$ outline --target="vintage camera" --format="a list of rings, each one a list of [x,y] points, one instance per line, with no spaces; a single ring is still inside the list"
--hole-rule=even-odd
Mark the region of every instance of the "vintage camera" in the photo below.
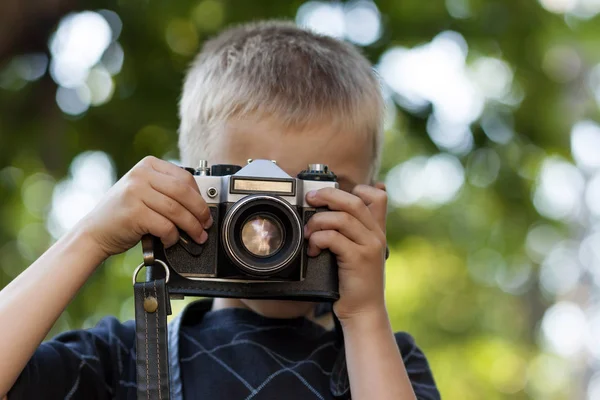
[[[180,239],[178,243],[164,250],[158,237],[143,241],[144,253],[152,252],[153,256],[165,262],[169,270],[168,290],[171,296],[183,295],[274,299],[288,299],[314,301],[336,301],[339,297],[336,257],[328,250],[315,257],[306,256],[307,243],[303,235],[304,224],[316,213],[327,209],[310,207],[305,201],[305,194],[309,191],[329,187],[337,187],[336,176],[323,164],[311,164],[295,177],[291,177],[278,167],[275,161],[263,160],[248,160],[248,164],[242,168],[236,165],[209,165],[203,159],[197,169],[186,168],[194,177],[202,196],[208,204],[214,223],[208,231],[208,241],[202,245],[195,242],[184,232],[180,230]],[[149,279],[155,279],[165,272],[161,268],[153,267],[148,269]]]

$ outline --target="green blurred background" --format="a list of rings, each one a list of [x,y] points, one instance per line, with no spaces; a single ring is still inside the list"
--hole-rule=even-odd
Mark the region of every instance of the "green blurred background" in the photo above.
[[[289,18],[320,32],[349,40],[361,48],[380,73],[388,104],[384,161],[380,178],[387,183],[390,197],[388,236],[392,254],[387,266],[387,297],[394,328],[411,332],[427,354],[444,399],[600,399],[600,59],[600,0],[398,0],[333,2],[264,0],[144,0],[46,1],[4,0],[0,5],[0,288],[7,284],[90,209],[113,182],[147,154],[177,161],[177,101],[186,67],[204,40],[230,24],[265,18]],[[109,313],[126,320],[133,317],[131,273],[142,257],[138,246],[127,253],[110,259],[99,269],[58,321],[51,334],[74,328],[89,327]]]

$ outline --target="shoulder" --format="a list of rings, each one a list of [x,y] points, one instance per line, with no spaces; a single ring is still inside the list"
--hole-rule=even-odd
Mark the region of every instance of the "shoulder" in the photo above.
[[[426,399],[437,400],[441,397],[436,385],[430,366],[424,353],[417,345],[413,336],[406,332],[398,332],[394,335],[404,363],[406,370],[416,395],[418,399]]]
[[[396,341],[400,347],[409,347],[416,346],[415,341],[415,340],[412,335],[408,334],[410,333],[399,331],[401,332],[395,332],[394,334]]]
[[[417,345],[415,340],[413,336],[406,332],[396,332],[394,335],[398,346],[402,354],[403,358],[410,357],[418,353],[423,354]]]
[[[415,369],[430,371],[429,365],[424,353],[417,345],[414,338],[409,333],[403,332],[394,333],[397,344],[408,372],[410,374],[411,370]]]
[[[56,357],[60,355],[63,360],[70,359],[75,365],[78,361],[85,364],[96,363],[104,369],[118,362],[119,371],[135,353],[135,325],[133,321],[121,322],[113,316],[101,318],[94,327],[86,329],[77,329],[64,332],[41,344],[36,353],[40,360],[43,360],[50,364],[56,362]]]
[[[114,317],[104,317],[93,328],[72,330],[60,334],[40,345],[19,376],[9,394],[9,398],[94,398],[101,399],[127,396],[135,386],[135,327],[132,321],[122,323]]]
[[[108,316],[103,318],[92,328],[87,331],[93,334],[103,334],[108,333],[113,334],[124,337],[134,339],[135,333],[135,321],[131,320],[123,322],[119,321],[116,317],[112,316]]]
[[[113,316],[109,316],[101,319],[94,327],[87,329],[78,329],[65,332],[56,336],[47,343],[57,342],[66,343],[72,343],[80,341],[96,341],[100,344],[109,345],[121,345],[128,344],[130,348],[135,340],[135,326],[134,321],[121,322]]]
[[[418,364],[425,368],[429,370],[429,365],[424,353],[417,345],[413,336],[406,332],[396,332],[394,335],[398,346],[404,361],[408,370],[409,365]]]

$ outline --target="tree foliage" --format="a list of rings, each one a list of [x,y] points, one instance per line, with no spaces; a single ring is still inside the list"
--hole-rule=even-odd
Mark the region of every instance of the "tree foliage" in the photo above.
[[[428,356],[445,399],[557,399],[583,398],[592,370],[574,364],[592,356],[582,349],[568,354],[550,345],[539,325],[550,307],[573,303],[585,310],[594,305],[595,284],[584,276],[594,277],[594,271],[583,272],[585,261],[577,260],[577,251],[566,252],[578,275],[570,286],[566,284],[573,274],[561,275],[563,263],[551,263],[549,253],[568,244],[578,250],[598,225],[600,208],[583,204],[584,191],[597,173],[592,152],[600,153],[600,146],[586,156],[593,165],[572,162],[572,130],[585,119],[593,134],[593,120],[600,121],[600,25],[598,16],[559,4],[595,4],[591,1],[383,0],[375,2],[381,16],[381,36],[361,49],[380,70],[390,100],[382,175],[390,190],[388,238],[392,254],[387,267],[387,297],[394,328],[411,332]],[[23,29],[13,31],[2,48],[0,75],[0,287],[4,286],[44,251],[60,230],[52,220],[53,201],[76,186],[74,158],[93,150],[107,154],[119,177],[146,155],[177,160],[177,102],[185,69],[204,40],[230,24],[269,18],[296,18],[304,1],[236,0],[167,1],[145,0],[94,0],[81,4],[69,3],[50,15],[55,29],[68,9],[111,10],[122,22],[122,29],[112,20],[113,42],[87,78],[85,92],[61,92],[56,78],[44,68],[44,53],[50,62],[56,58],[46,45],[54,40],[43,29],[33,41],[23,40]],[[65,312],[51,334],[70,328],[89,327],[104,315],[114,314],[123,319],[134,317],[130,274],[142,258],[139,247],[105,262]],[[420,74],[394,83],[396,75],[412,71],[384,59],[419,49],[433,49],[433,43],[442,43],[438,54],[465,54],[455,67],[451,58],[422,58]],[[64,112],[56,101],[65,94],[91,97],[93,105],[79,113]],[[459,106],[470,89],[478,93],[480,110],[461,122],[457,117],[468,106]],[[413,78],[429,89],[418,96],[402,90]],[[315,7],[326,4],[333,10],[350,10],[356,3],[310,3]],[[461,84],[456,71],[440,76],[453,68],[462,69],[470,85]],[[120,48],[125,59],[107,76],[109,63],[118,63]],[[581,179],[580,190],[559,187],[563,181],[571,185]],[[552,181],[552,165],[567,178]],[[35,27],[37,16],[30,13],[23,24]],[[98,171],[91,169],[82,177],[93,182]],[[108,77],[112,93],[100,96]],[[549,171],[548,193],[544,193],[544,171]],[[39,77],[32,72],[36,65],[44,70]],[[452,53],[443,46],[461,48]],[[10,0],[0,7],[9,10]]]

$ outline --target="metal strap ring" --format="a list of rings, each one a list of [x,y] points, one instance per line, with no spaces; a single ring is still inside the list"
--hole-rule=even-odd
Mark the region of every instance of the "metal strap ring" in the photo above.
[[[170,278],[170,271],[168,267],[165,262],[159,259],[155,259],[155,262],[160,264],[162,265],[164,269],[166,274],[165,279],[165,283],[168,283]],[[133,274],[133,285],[137,284],[136,283],[137,276],[140,271],[146,265],[143,261],[135,270]]]

